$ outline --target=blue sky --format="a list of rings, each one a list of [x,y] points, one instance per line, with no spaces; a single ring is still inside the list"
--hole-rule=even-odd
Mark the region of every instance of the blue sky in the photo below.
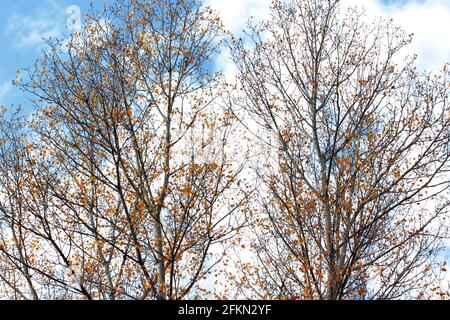
[[[31,66],[39,56],[42,45],[42,37],[61,37],[70,32],[66,25],[71,22],[78,12],[85,13],[89,10],[90,1],[84,0],[44,0],[40,1],[22,0],[0,2],[0,105],[22,104],[27,102],[25,97],[15,88],[10,85],[18,69]],[[448,41],[448,30],[450,30],[450,0],[343,0],[344,4],[352,5],[367,6],[369,14],[391,16],[409,31],[416,33],[416,40],[409,50],[419,54],[419,65],[431,69],[436,69],[444,63],[450,61],[450,41]],[[265,16],[271,0],[206,0],[220,13],[227,27],[234,32],[241,30],[250,15],[260,19]]]

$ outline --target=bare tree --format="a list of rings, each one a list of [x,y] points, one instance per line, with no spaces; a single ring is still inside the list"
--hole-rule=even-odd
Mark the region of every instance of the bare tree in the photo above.
[[[272,5],[270,17],[266,22],[249,27],[246,38],[232,42],[232,54],[238,73],[242,97],[237,103],[243,110],[235,112],[258,139],[265,152],[254,166],[261,183],[260,194],[257,200],[260,214],[254,217],[255,227],[251,237],[253,252],[257,262],[244,264],[243,273],[236,277],[241,292],[251,297],[273,298],[298,296],[304,299],[386,299],[441,296],[448,294],[435,282],[445,268],[436,261],[442,238],[449,236],[447,231],[450,142],[449,72],[447,64],[439,74],[420,73],[414,65],[414,58],[401,60],[401,51],[412,39],[390,21],[380,20],[367,24],[364,14],[356,9],[342,10],[338,0],[275,0]]]
[[[226,88],[221,85],[220,76],[209,71],[211,58],[216,53],[223,32],[220,21],[211,10],[195,0],[120,0],[85,18],[86,25],[67,42],[51,41],[34,69],[26,71],[20,86],[25,91],[32,93],[37,111],[30,122],[33,160],[30,166],[27,182],[30,191],[25,201],[27,221],[19,225],[33,231],[45,253],[32,260],[23,259],[16,262],[23,270],[32,268],[39,277],[39,284],[30,283],[40,288],[40,297],[99,299],[178,299],[203,297],[209,293],[204,283],[223,256],[228,240],[233,237],[244,219],[235,214],[246,198],[238,179],[244,159],[235,159],[230,151],[230,133],[236,120],[219,103]]]

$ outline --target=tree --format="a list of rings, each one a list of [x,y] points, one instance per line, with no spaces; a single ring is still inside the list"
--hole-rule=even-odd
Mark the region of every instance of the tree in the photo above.
[[[36,258],[34,250],[28,250],[34,245],[31,233],[25,228],[26,212],[24,201],[26,194],[25,186],[27,175],[26,169],[28,156],[26,142],[26,137],[23,131],[24,120],[19,116],[20,110],[7,117],[8,110],[3,106],[0,115],[0,225],[1,229],[0,238],[0,253],[2,257],[0,261],[1,270],[0,277],[0,296],[12,299],[18,299],[27,298],[29,292],[30,297],[37,298],[36,288],[32,280],[32,270],[27,266]]]
[[[364,23],[364,14],[354,8],[343,12],[339,0],[275,0],[272,6],[269,20],[249,27],[246,38],[232,41],[231,48],[240,83],[241,97],[236,103],[243,109],[235,112],[245,126],[255,134],[263,150],[253,165],[261,186],[257,203],[260,213],[254,217],[255,231],[250,238],[256,263],[246,263],[238,279],[238,290],[250,297],[276,298],[299,296],[304,299],[390,299],[416,297],[447,296],[437,282],[445,268],[436,261],[442,238],[447,236],[450,141],[449,73],[447,64],[439,74],[420,73],[414,65],[414,58],[402,60],[401,49],[410,43],[412,37],[407,35],[391,21],[379,20],[373,23]]]
[[[118,0],[99,11],[94,11],[88,16],[81,32],[74,34],[68,42],[51,41],[33,70],[26,71],[19,87],[34,96],[37,110],[30,122],[32,144],[26,147],[31,157],[26,183],[28,191],[23,202],[25,220],[17,225],[30,231],[44,253],[32,259],[17,259],[17,253],[11,253],[21,270],[32,269],[34,276],[20,275],[31,283],[32,298],[87,299],[169,299],[200,298],[208,294],[206,281],[223,257],[229,239],[233,237],[244,221],[245,210],[236,211],[245,204],[246,194],[238,179],[244,157],[232,158],[230,133],[237,120],[218,103],[228,88],[221,84],[220,75],[210,72],[210,60],[216,52],[223,32],[220,21],[211,10],[195,0]],[[23,250],[39,252],[23,241]]]

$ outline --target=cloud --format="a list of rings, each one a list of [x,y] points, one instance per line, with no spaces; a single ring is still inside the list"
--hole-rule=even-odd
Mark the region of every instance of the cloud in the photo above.
[[[272,1],[270,0],[207,0],[206,3],[219,13],[222,20],[228,30],[234,33],[239,33],[245,26],[247,21],[251,17],[258,19],[266,18],[269,11],[269,8]]]
[[[365,8],[368,19],[378,17],[393,18],[395,23],[400,26],[408,33],[415,33],[413,43],[402,53],[407,54],[418,54],[417,62],[419,67],[435,71],[441,68],[443,64],[450,61],[450,41],[448,41],[448,30],[450,30],[450,0],[381,0],[342,0],[343,7],[356,6]],[[238,35],[245,27],[246,23],[251,16],[259,20],[268,17],[271,0],[207,0],[208,4],[219,13],[227,29]],[[222,69],[232,69],[224,65]]]
[[[448,30],[450,30],[450,0],[393,0],[389,1],[371,0],[366,0],[363,2],[356,0],[343,0],[343,6],[364,6],[369,17],[381,16],[387,18],[393,18],[395,24],[399,26],[408,34],[413,33],[414,35],[412,44],[402,52],[409,55],[418,54],[417,63],[419,68],[436,71],[442,67],[444,63],[450,62],[450,43],[448,40]]]
[[[42,42],[43,38],[56,37],[60,35],[60,29],[53,22],[46,19],[35,18],[30,16],[13,16],[9,22],[8,28],[9,34],[15,38],[14,46],[18,48],[23,48],[32,47]]]
[[[55,0],[48,0],[40,5],[33,13],[26,15],[19,13],[15,13],[10,16],[7,23],[6,34],[11,40],[12,46],[17,49],[28,49],[35,48],[42,44],[44,39],[61,37],[64,32],[64,24],[67,18],[67,9]]]
[[[450,41],[448,41],[448,33],[450,29],[450,1],[441,1],[429,0],[419,2],[415,1],[411,1],[403,5],[395,4],[385,7],[386,14],[393,17],[395,21],[409,33],[414,33],[414,40],[410,48],[410,53],[418,53],[418,61],[419,67],[435,70],[442,67],[443,63],[450,62]]]

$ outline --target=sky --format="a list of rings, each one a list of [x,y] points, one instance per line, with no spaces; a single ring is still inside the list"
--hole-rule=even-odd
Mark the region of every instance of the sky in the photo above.
[[[78,29],[82,20],[78,17],[89,11],[91,1],[81,0],[46,0],[38,1],[24,0],[8,1],[2,0],[0,4],[0,106],[5,106],[26,104],[26,97],[10,83],[16,78],[16,70],[32,66],[39,56],[43,43],[43,38],[56,37],[65,37],[73,30]],[[356,5],[366,7],[369,16],[382,16],[391,17],[409,33],[415,33],[414,43],[409,47],[410,53],[417,53],[419,67],[434,70],[439,68],[446,62],[450,62],[450,43],[448,36],[450,28],[450,0],[343,0],[344,5]],[[271,0],[206,0],[212,7],[218,11],[227,28],[237,35],[242,31],[249,17],[264,19],[267,15]],[[229,62],[223,54],[217,64],[223,66],[223,71],[227,72]]]

